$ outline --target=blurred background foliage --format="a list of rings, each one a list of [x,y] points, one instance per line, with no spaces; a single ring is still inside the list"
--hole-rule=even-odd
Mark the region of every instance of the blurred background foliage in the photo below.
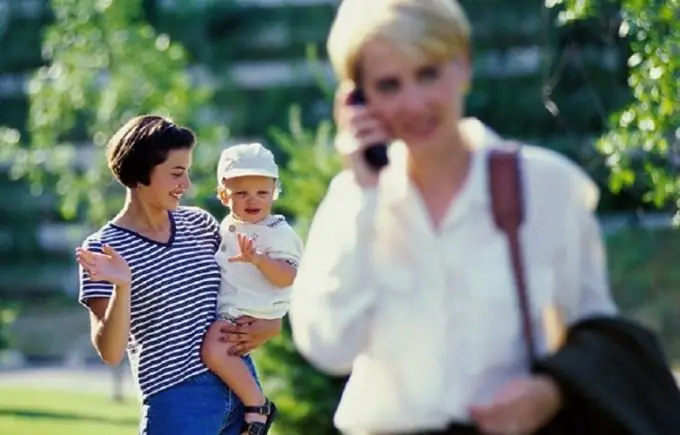
[[[0,180],[0,346],[28,342],[36,358],[50,343],[41,343],[37,332],[28,341],[17,326],[8,329],[21,305],[20,317],[52,310],[63,312],[74,305],[75,275],[70,255],[83,233],[110,218],[121,205],[123,189],[111,182],[103,157],[103,146],[110,135],[127,119],[139,113],[161,113],[193,128],[201,139],[195,157],[193,197],[188,201],[205,207],[220,217],[223,212],[214,197],[213,172],[219,149],[239,140],[256,139],[271,147],[285,168],[282,177],[284,192],[276,207],[294,220],[302,236],[340,163],[330,144],[334,133],[329,110],[335,85],[325,59],[324,41],[336,2],[323,1],[273,7],[265,2],[164,0],[52,0],[29,13],[28,2],[6,0],[7,19],[0,20],[0,163],[8,178]],[[475,80],[467,110],[504,135],[555,149],[582,165],[604,190],[600,210],[607,233],[611,280],[615,295],[625,312],[654,326],[672,356],[679,357],[680,277],[673,260],[680,255],[680,237],[664,218],[648,220],[648,212],[674,213],[677,209],[680,81],[679,1],[599,0],[528,0],[475,2],[462,1],[474,25]],[[295,352],[287,326],[283,335],[255,354],[267,388],[283,412],[275,428],[279,434],[334,434],[330,419],[345,379],[320,375]],[[10,92],[19,77],[27,72],[29,78],[18,92]]]
[[[49,185],[59,197],[61,215],[66,219],[74,219],[82,208],[82,218],[100,225],[121,208],[122,189],[113,183],[105,165],[103,149],[112,133],[130,117],[143,113],[165,114],[180,124],[187,124],[195,130],[201,142],[217,144],[225,141],[226,125],[204,121],[200,116],[209,106],[213,92],[208,86],[196,86],[187,71],[189,57],[184,47],[142,20],[141,2],[137,0],[118,0],[114,2],[95,0],[56,0],[51,3],[54,21],[45,29],[41,48],[44,65],[36,69],[28,83],[29,103],[25,139],[2,144],[2,154],[12,161],[10,176],[14,178],[26,177],[30,182],[33,193],[40,194]],[[196,170],[200,176],[212,170],[215,154],[203,152],[209,149],[203,146],[197,154]],[[195,193],[202,196],[206,194],[200,186]]]
[[[680,191],[680,180],[677,175],[680,162],[680,109],[677,102],[680,95],[680,27],[677,22],[680,17],[680,1],[600,0],[563,0],[554,3],[564,3],[565,9],[557,18],[564,24],[593,17],[600,17],[615,5],[617,9],[616,29],[619,38],[629,44],[630,55],[626,60],[630,97],[624,106],[610,115],[604,133],[597,141],[597,149],[607,157],[608,166],[611,171],[610,188],[615,193],[634,185],[642,178],[646,188],[643,198],[660,208],[671,202],[676,209]]]

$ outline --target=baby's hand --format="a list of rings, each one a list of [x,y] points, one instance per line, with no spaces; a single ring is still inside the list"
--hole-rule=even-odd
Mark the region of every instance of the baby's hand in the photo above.
[[[229,258],[228,262],[239,262],[250,263],[256,266],[258,265],[261,259],[263,254],[257,252],[253,239],[241,233],[237,233],[236,237],[237,237],[238,244],[241,252],[240,254]]]

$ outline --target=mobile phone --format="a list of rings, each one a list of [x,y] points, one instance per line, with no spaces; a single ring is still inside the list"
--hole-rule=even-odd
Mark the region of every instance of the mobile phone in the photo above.
[[[387,150],[387,143],[375,143],[377,144],[372,144],[364,149],[364,158],[369,167],[375,171],[379,171],[389,164],[389,160]],[[360,88],[355,88],[350,94],[348,100],[348,104],[353,105],[365,105],[366,101],[364,93]]]

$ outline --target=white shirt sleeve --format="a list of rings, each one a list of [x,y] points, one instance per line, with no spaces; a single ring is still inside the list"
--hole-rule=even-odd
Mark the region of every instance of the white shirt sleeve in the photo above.
[[[329,373],[344,374],[349,372],[355,358],[365,346],[372,309],[376,299],[376,293],[370,274],[370,243],[373,237],[377,194],[374,190],[364,190],[357,186],[349,173],[341,173],[333,181],[312,222],[305,250],[293,289],[289,314],[294,342],[301,354],[319,369]]]
[[[579,282],[577,284],[578,293],[571,304],[567,305],[566,319],[569,324],[590,316],[600,314],[613,314],[617,312],[616,306],[611,296],[607,269],[606,252],[600,227],[595,212],[599,198],[599,191],[595,184],[579,167],[575,174],[575,178],[571,184],[573,204],[576,213],[574,220],[576,227],[576,234],[577,258],[575,264],[578,271]]]
[[[274,228],[271,236],[272,238],[265,253],[271,258],[285,261],[298,268],[303,252],[303,242],[291,226],[288,223],[284,222]]]

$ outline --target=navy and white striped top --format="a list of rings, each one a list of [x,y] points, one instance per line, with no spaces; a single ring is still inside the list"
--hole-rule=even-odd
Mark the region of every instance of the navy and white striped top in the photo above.
[[[216,316],[216,300],[220,284],[220,269],[214,258],[220,239],[218,222],[204,210],[193,207],[181,207],[169,213],[171,224],[171,235],[168,243],[156,242],[134,232],[109,223],[87,238],[83,244],[85,248],[100,253],[102,244],[107,243],[126,260],[132,272],[131,295],[131,318],[130,333],[127,350],[133,375],[144,398],[170,387],[207,370],[200,357],[201,341],[207,328]],[[79,301],[84,304],[87,299],[112,296],[113,287],[110,283],[91,281],[81,267]]]

